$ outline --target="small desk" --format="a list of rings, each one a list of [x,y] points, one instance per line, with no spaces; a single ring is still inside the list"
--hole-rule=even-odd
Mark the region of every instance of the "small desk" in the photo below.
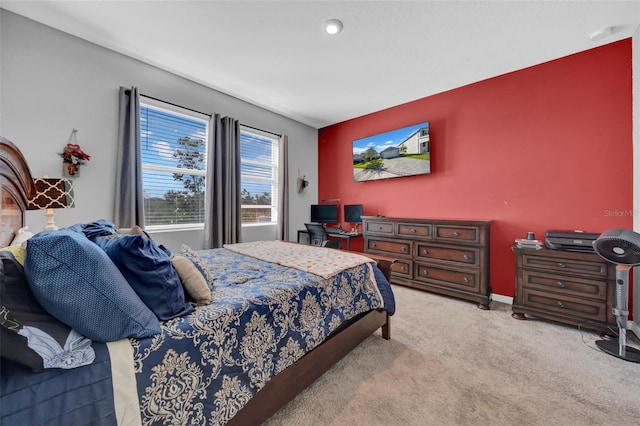
[[[362,238],[364,234],[360,233],[352,233],[332,234],[327,233],[329,238],[335,238],[346,239],[346,250],[350,252],[350,243],[352,238]],[[305,228],[304,230],[297,230],[297,242],[300,243],[301,239],[301,234],[307,234],[307,243],[309,242],[308,237],[308,232]]]

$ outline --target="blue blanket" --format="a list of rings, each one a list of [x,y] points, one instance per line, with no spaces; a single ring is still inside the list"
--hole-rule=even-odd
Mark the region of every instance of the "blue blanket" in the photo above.
[[[69,370],[48,370],[38,373],[34,373],[22,366],[3,360],[0,372],[0,424],[17,426],[54,425],[100,425],[111,426],[116,424],[116,415],[114,409],[114,399],[109,355],[105,343],[92,342],[96,357],[93,364]]]

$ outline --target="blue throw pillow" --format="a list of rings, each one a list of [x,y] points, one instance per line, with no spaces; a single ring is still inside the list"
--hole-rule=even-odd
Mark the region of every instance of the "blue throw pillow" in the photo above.
[[[114,234],[109,236],[99,236],[92,239],[106,253],[141,299],[156,315],[161,320],[168,320],[191,312],[195,309],[185,301],[184,289],[177,273],[172,265],[169,255],[153,240],[143,235]]]
[[[118,269],[104,252],[81,233],[65,230],[40,232],[28,241],[25,263],[25,276],[35,297],[50,314],[85,336],[96,341],[113,341],[128,337],[142,338],[161,333],[160,326],[157,318],[140,299],[127,282]]]

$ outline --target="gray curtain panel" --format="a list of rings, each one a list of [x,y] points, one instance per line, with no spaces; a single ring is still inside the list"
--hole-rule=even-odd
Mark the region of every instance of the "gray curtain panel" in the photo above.
[[[284,134],[280,137],[279,144],[279,161],[278,168],[279,178],[278,180],[279,184],[278,193],[279,197],[278,201],[277,222],[277,239],[284,241],[289,241],[289,197],[288,156],[288,137]]]
[[[240,132],[238,120],[228,117],[222,118],[219,114],[215,114],[210,118],[209,131],[207,165],[207,192],[205,210],[205,229],[204,248],[218,248],[229,243],[236,243],[241,241],[241,171]]]
[[[140,142],[140,111],[139,92],[136,87],[128,88],[120,87],[119,96],[119,121],[116,172],[116,191],[115,200],[114,223],[117,227],[132,227],[136,225],[144,227],[144,202]]]

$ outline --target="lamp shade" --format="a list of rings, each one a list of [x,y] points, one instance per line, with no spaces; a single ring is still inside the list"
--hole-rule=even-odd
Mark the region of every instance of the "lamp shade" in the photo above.
[[[70,208],[75,207],[75,203],[73,190],[71,182],[67,179],[55,178],[35,178],[34,182],[36,189],[36,195],[28,202],[28,210]]]

